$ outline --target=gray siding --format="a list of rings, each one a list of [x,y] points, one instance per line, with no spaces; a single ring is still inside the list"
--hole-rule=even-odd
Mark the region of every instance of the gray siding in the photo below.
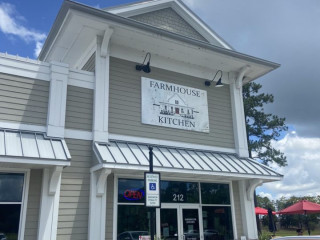
[[[90,175],[90,169],[92,161],[92,145],[91,141],[75,140],[66,139],[66,142],[70,151],[71,157],[72,155],[71,165],[63,170],[61,184],[59,212],[57,238],[59,240],[86,240],[88,232],[89,201]]]
[[[0,73],[0,121],[11,122],[15,122],[29,124],[42,125],[46,125],[47,118],[47,114],[49,91],[49,82],[10,75]]]
[[[241,213],[240,196],[238,182],[234,181],[232,183],[233,189],[234,203],[234,207],[236,222],[236,227],[238,235],[239,236],[234,236],[234,239],[240,239],[240,236],[243,236],[243,230]]]
[[[88,60],[84,66],[83,66],[82,70],[91,72],[95,72],[95,52]]]
[[[79,87],[72,86],[68,85],[67,94],[66,114],[66,118],[65,127],[71,129],[90,131],[92,130],[93,104],[93,90]]]
[[[106,210],[107,208],[106,217],[106,229],[105,227],[106,235],[106,240],[112,240],[113,238],[113,214],[114,196],[114,176],[113,174],[109,176],[108,175],[107,184],[107,201]]]
[[[42,170],[31,170],[30,175],[29,191],[27,207],[26,219],[25,228],[25,232],[24,239],[27,240],[32,240],[37,239],[38,228],[40,209],[41,194],[42,182]]]
[[[135,63],[114,58],[111,58],[110,69],[110,97],[109,120],[109,132],[117,134],[176,141],[230,148],[234,148],[234,141],[232,117],[230,93],[228,85],[222,88],[206,87],[203,85],[205,80],[152,67],[152,72],[148,75],[135,70]],[[196,88],[206,90],[208,95],[209,115],[210,133],[203,133],[170,128],[141,124],[141,76]]]
[[[151,25],[168,31],[182,35],[195,39],[203,41],[208,42],[203,36],[199,34],[197,30],[196,30],[171,8],[165,8],[167,9],[163,9],[130,17],[131,19]]]

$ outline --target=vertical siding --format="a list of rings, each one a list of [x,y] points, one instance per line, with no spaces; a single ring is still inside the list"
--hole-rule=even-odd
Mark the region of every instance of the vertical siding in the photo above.
[[[37,239],[38,227],[39,218],[40,210],[41,193],[42,183],[42,170],[31,170],[30,174],[29,193],[27,207],[26,219],[25,228],[25,232],[24,239],[27,240],[32,240]]]
[[[236,222],[236,227],[238,235],[239,236],[234,236],[235,239],[240,239],[240,236],[243,236],[243,230],[241,212],[240,198],[239,187],[238,182],[234,181],[232,183],[233,189],[234,203],[234,207]]]
[[[92,129],[93,105],[93,90],[79,87],[72,86],[68,85],[67,94],[66,113],[66,117],[65,128],[89,131],[93,130]]]
[[[200,33],[189,24],[179,15],[171,8],[167,8],[163,9],[138,15],[130,17],[130,18],[165,30],[182,35],[199,40],[203,41],[208,42]]]
[[[106,204],[107,209],[106,216],[106,229],[105,227],[106,235],[106,240],[112,240],[113,238],[113,215],[114,197],[114,176],[113,174],[109,176],[108,175],[107,184],[107,206]]]
[[[205,87],[204,82],[205,80],[152,67],[152,72],[148,75],[135,70],[135,63],[114,58],[111,58],[110,69],[110,97],[109,120],[109,132],[117,134],[141,137],[147,137],[156,139],[176,141],[221,147],[234,148],[234,141],[232,117],[231,103],[229,87],[225,85],[223,88]],[[200,89],[207,90],[208,99],[210,133],[205,133],[148,125],[141,123],[141,76]]]
[[[63,170],[61,184],[59,212],[58,224],[57,239],[60,240],[87,240],[88,228],[89,202],[90,173],[90,169],[92,161],[92,144],[90,141],[74,140],[66,139],[66,142],[70,151],[71,157],[72,155],[71,165]]]
[[[0,121],[5,121],[39,125],[46,125],[47,118],[47,114],[49,91],[49,82],[10,75],[0,73]]]

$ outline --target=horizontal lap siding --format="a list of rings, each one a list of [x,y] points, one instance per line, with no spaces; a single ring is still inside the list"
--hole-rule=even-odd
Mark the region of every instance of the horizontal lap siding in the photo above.
[[[27,78],[4,74],[0,74],[0,121],[11,122],[17,122],[27,124],[42,125],[46,125],[47,119],[47,113],[49,93],[49,82]]]
[[[65,139],[72,157],[71,162],[71,166],[65,168],[62,173],[59,212],[58,225],[57,240],[86,240],[88,233],[89,200],[90,172],[90,168],[92,165],[92,142],[90,141],[75,140]]]
[[[37,239],[38,227],[39,222],[40,206],[41,197],[42,179],[42,170],[31,170],[30,176],[29,191],[27,207],[26,219],[25,228],[24,240],[32,240]]]
[[[238,182],[233,181],[232,184],[233,188],[234,206],[235,215],[237,234],[238,232],[238,236],[234,236],[234,239],[240,239],[240,236],[243,236],[243,232],[242,219],[241,213],[240,196]]]
[[[107,194],[106,217],[106,228],[105,226],[106,235],[105,239],[108,240],[112,240],[113,238],[113,216],[114,198],[114,176],[113,174],[109,176],[108,175],[107,184]]]
[[[93,90],[79,87],[72,86],[68,85],[67,94],[66,114],[66,118],[65,127],[71,129],[90,131],[92,130],[93,104]]]
[[[135,70],[135,63],[114,58],[111,58],[110,69],[110,97],[109,120],[109,132],[117,134],[176,141],[230,148],[234,148],[234,140],[232,118],[231,104],[229,87],[225,86],[222,88],[204,87],[205,80],[152,67],[152,71],[149,75]],[[141,122],[141,76],[172,83],[200,89],[206,90],[208,98],[210,133],[204,133],[143,124]]]

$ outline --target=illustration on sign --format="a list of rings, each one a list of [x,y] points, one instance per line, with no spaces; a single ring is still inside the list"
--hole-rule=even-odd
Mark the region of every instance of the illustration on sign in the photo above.
[[[208,108],[207,99],[207,92],[203,90],[188,87],[156,80],[146,78],[142,78],[142,123],[189,130],[204,132],[209,132]]]

